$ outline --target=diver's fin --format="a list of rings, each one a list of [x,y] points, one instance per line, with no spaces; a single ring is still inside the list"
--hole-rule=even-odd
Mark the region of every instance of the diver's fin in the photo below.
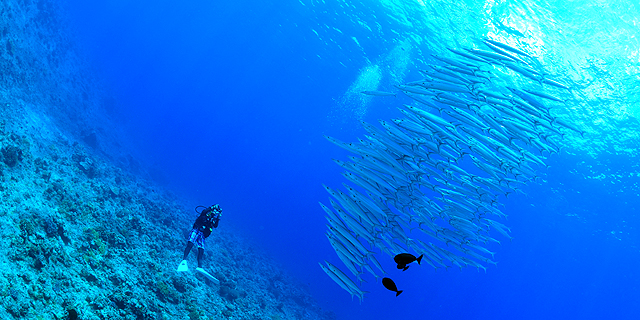
[[[186,260],[182,260],[177,269],[178,272],[185,272],[189,271],[188,267],[187,262]]]
[[[197,270],[196,271],[200,273],[205,276],[205,277],[213,282],[217,285],[221,284],[220,283],[220,281],[216,278],[214,277],[203,269],[199,267],[195,269]]]

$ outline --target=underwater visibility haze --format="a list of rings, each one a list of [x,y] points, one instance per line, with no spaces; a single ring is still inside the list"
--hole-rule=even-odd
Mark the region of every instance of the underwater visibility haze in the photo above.
[[[640,5],[634,1],[341,1],[337,0],[257,1],[39,1],[3,2],[0,27],[3,75],[2,177],[4,240],[12,253],[5,256],[5,281],[0,281],[6,318],[71,319],[76,311],[81,319],[398,319],[633,319],[640,310],[639,154],[640,80]],[[217,284],[191,273],[176,272],[199,205],[219,204],[224,213],[206,246],[203,266],[222,281]],[[187,261],[196,270],[195,248]],[[14,279],[26,289],[8,289]]]

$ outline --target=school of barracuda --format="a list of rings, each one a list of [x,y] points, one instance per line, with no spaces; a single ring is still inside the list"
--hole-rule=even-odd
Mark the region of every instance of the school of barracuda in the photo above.
[[[501,243],[493,237],[496,232],[510,239],[509,228],[497,220],[504,219],[499,198],[520,191],[522,186],[536,179],[536,167],[546,167],[544,156],[559,152],[559,140],[570,131],[584,133],[571,123],[553,115],[553,108],[566,102],[558,96],[571,88],[550,78],[537,60],[521,50],[486,38],[483,43],[491,50],[471,49],[449,49],[451,57],[432,55],[440,64],[421,71],[426,78],[395,87],[416,101],[413,105],[404,105],[399,110],[406,118],[380,122],[381,127],[362,122],[367,135],[356,143],[346,143],[327,136],[329,141],[355,154],[349,161],[333,160],[346,170],[343,174],[352,184],[344,184],[346,191],[323,186],[330,194],[329,205],[320,203],[328,222],[326,236],[348,271],[362,284],[362,274],[369,273],[377,279],[386,273],[376,255],[379,251],[392,257],[399,253],[413,251],[424,256],[423,260],[435,268],[474,266],[486,270],[485,264],[494,264],[494,253],[485,248],[486,243]],[[329,262],[319,265],[339,286],[362,301],[365,292],[344,272]],[[496,74],[532,79],[539,90],[521,89],[497,84],[504,83]],[[394,92],[366,91],[362,94],[381,96],[396,96]]]

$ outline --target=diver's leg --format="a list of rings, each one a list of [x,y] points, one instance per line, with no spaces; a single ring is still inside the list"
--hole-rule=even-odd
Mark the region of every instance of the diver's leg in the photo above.
[[[190,251],[193,246],[193,242],[189,241],[188,241],[184,254],[183,259],[179,265],[177,269],[178,272],[184,272],[188,271],[188,267],[187,260],[186,260]]]
[[[198,248],[198,254],[197,258],[198,264],[198,268],[202,268],[202,261],[204,250],[203,248]]]
[[[185,249],[184,253],[183,260],[186,260],[190,251],[193,246],[193,242],[189,241],[188,242],[188,243]]]

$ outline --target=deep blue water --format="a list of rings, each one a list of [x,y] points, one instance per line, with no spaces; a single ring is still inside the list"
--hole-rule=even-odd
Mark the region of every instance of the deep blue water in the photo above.
[[[194,201],[193,205],[220,203],[225,213],[221,228],[228,222],[252,237],[304,282],[323,306],[334,311],[340,319],[409,319],[418,318],[463,319],[633,319],[640,309],[638,186],[638,167],[632,160],[637,141],[634,131],[638,126],[630,110],[623,119],[613,118],[601,108],[622,108],[614,101],[602,107],[603,87],[587,85],[583,80],[605,75],[615,79],[624,67],[612,61],[606,68],[594,69],[589,56],[608,61],[623,54],[610,50],[600,52],[587,40],[593,36],[581,25],[594,19],[625,33],[623,10],[611,5],[603,8],[584,6],[578,11],[563,2],[530,3],[509,1],[497,4],[470,1],[466,4],[454,2],[423,6],[418,2],[266,1],[69,1],[70,18],[86,53],[118,101],[112,115],[121,123],[146,166],[154,168],[155,178]],[[430,61],[428,53],[441,53],[448,46],[477,46],[488,33],[509,37],[522,35],[551,70],[575,86],[575,99],[566,107],[591,138],[572,137],[561,154],[550,157],[544,181],[525,187],[526,195],[514,195],[504,202],[513,241],[501,237],[502,245],[491,245],[499,265],[488,267],[487,273],[470,268],[433,271],[428,265],[395,275],[392,260],[382,263],[405,292],[398,298],[371,279],[363,288],[370,292],[361,305],[323,274],[317,263],[324,260],[339,262],[325,237],[325,221],[318,201],[326,202],[328,196],[321,184],[337,187],[345,180],[331,158],[346,159],[347,153],[323,139],[325,134],[350,142],[364,134],[357,121],[397,118],[396,106],[406,100],[381,97],[365,100],[355,92],[366,89],[392,90],[392,84],[418,79],[418,70]],[[620,14],[618,21],[610,15],[594,16],[598,9]],[[597,41],[606,40],[606,33],[597,33]]]

